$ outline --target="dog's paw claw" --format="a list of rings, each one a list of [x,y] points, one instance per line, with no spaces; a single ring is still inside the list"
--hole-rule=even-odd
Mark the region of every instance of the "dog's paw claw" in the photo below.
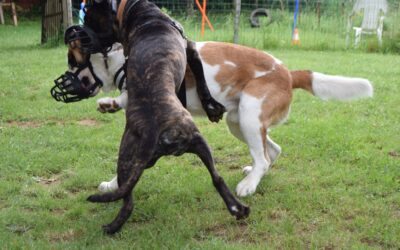
[[[205,110],[210,121],[215,122],[217,122],[223,118],[223,115],[226,110],[224,106],[213,99],[210,99],[204,107]]]
[[[119,111],[121,108],[118,104],[114,98],[106,97],[104,98],[102,98],[97,101],[98,105],[97,110],[102,113],[113,113]]]
[[[230,210],[231,214],[235,216],[237,220],[239,220],[244,219],[248,217],[250,213],[250,208],[247,206],[241,204],[234,206],[230,207]]]
[[[252,171],[253,167],[251,166],[244,166],[242,170],[243,174],[247,175]]]
[[[116,231],[117,230],[113,230],[112,226],[109,224],[105,224],[107,225],[103,225],[102,228],[104,233],[110,235],[115,233]]]

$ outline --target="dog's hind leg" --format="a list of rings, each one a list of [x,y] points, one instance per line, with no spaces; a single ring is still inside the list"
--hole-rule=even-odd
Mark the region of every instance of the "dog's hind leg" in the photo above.
[[[267,132],[268,124],[263,124],[260,119],[262,111],[262,107],[264,100],[249,95],[243,94],[240,101],[239,108],[239,122],[241,131],[250,151],[253,161],[252,167],[244,170],[244,171],[248,171],[248,175],[237,185],[236,192],[238,196],[245,196],[253,194],[262,178],[268,170],[271,164],[271,160],[268,153]]]
[[[110,224],[104,225],[103,226],[103,231],[108,234],[113,234],[120,230],[120,229],[130,216],[133,210],[133,201],[131,192],[129,192],[129,194],[123,198],[123,205],[119,212],[117,216]]]
[[[127,125],[126,126],[121,142],[118,160],[118,182],[119,188],[111,192],[100,194],[90,195],[87,200],[91,202],[112,202],[124,198],[128,192],[132,190],[138,181],[144,170],[149,167],[153,166],[161,155],[156,155],[155,151],[158,135],[158,133],[154,133],[155,129],[151,121],[147,126],[142,128],[140,132],[132,129]]]
[[[273,165],[279,156],[281,152],[281,147],[277,144],[267,135],[267,152],[271,161],[271,165]]]
[[[227,124],[230,131],[232,135],[233,135],[238,139],[242,141],[248,145],[249,148],[252,144],[248,144],[241,130],[251,130],[252,128],[253,127],[249,127],[244,123],[242,123],[242,128],[240,127],[239,120],[239,115],[237,111],[229,111],[226,117]],[[273,164],[278,157],[281,151],[280,145],[276,144],[267,134],[267,152],[271,160],[271,165]],[[252,170],[254,166],[246,166],[242,168],[245,175],[249,174]],[[255,161],[254,158],[253,161]]]
[[[223,115],[226,110],[224,106],[215,100],[211,95],[205,80],[203,68],[200,57],[195,47],[195,43],[188,40],[187,43],[187,50],[186,48],[187,56],[187,61],[194,76],[196,81],[196,86],[197,92],[203,108],[205,111],[210,121],[217,122],[222,119]]]
[[[242,219],[248,217],[250,212],[250,208],[240,203],[233,195],[225,183],[222,177],[220,176],[215,168],[213,159],[209,148],[206,142],[200,134],[197,134],[192,141],[190,146],[187,152],[193,153],[199,156],[202,161],[206,166],[212,178],[213,183],[215,187],[223,199],[229,211],[233,215],[238,219]]]

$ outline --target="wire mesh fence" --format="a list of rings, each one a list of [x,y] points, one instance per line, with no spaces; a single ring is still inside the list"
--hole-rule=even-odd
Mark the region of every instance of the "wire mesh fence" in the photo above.
[[[299,47],[305,49],[316,49],[321,50],[330,49],[334,50],[343,49],[362,49],[370,51],[400,52],[400,0],[383,0],[387,5],[387,10],[383,11],[375,4],[381,0],[300,0],[297,24],[300,41]],[[242,0],[239,31],[239,43],[262,49],[287,47],[292,46],[293,19],[296,0]],[[206,1],[207,15],[216,31],[212,32],[206,27],[205,35],[201,37],[201,14],[194,0],[154,0],[156,4],[183,24],[189,37],[195,40],[214,40],[232,42],[233,38],[234,0]],[[370,30],[361,34],[359,43],[355,44],[357,37],[354,27],[362,27],[368,7],[368,12],[374,12],[383,17],[382,28],[382,45],[380,44],[376,30]],[[250,20],[251,12],[258,8],[267,9],[269,17],[259,17],[260,27],[256,28],[252,27]],[[353,12],[355,4],[365,4],[370,6]],[[202,7],[203,0],[198,1]]]
[[[400,53],[400,0],[299,0],[299,9],[297,17],[297,27],[300,41],[297,47],[302,49],[325,50],[334,50],[357,49],[367,51],[375,51]],[[296,0],[241,0],[241,8],[238,43],[261,49],[282,48],[294,47],[292,41],[294,16]],[[234,30],[234,20],[235,0],[211,0],[206,2],[206,9],[207,15],[215,31],[211,31],[205,22],[205,34],[201,35],[202,25],[202,16],[196,3],[203,7],[204,0],[151,0],[171,16],[179,21],[183,26],[188,37],[195,41],[209,40],[233,42]],[[382,29],[382,45],[376,30],[363,31],[358,36],[355,27],[361,27],[365,21],[364,18],[366,16],[376,15],[383,16]],[[252,27],[250,17],[252,12],[259,8],[267,10],[268,16],[262,16],[258,17],[259,27]],[[79,12],[80,0],[73,0],[74,16]],[[388,4],[384,12],[375,3],[382,2]],[[355,7],[361,4],[370,5],[354,12]],[[359,39],[358,45],[355,43]]]

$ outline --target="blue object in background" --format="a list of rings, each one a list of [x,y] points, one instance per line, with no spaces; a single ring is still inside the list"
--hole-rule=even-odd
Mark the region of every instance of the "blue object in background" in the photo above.
[[[79,18],[79,24],[83,24],[84,23],[85,11],[84,12],[85,6],[85,0],[83,0],[81,4],[80,3]]]
[[[294,14],[294,19],[292,31],[292,39],[294,34],[296,27],[297,29],[297,18],[299,10],[299,0],[296,0],[296,2]]]

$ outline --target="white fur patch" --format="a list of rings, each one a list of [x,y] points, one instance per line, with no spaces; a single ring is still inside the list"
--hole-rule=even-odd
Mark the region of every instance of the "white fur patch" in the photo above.
[[[275,69],[273,68],[272,70],[266,71],[255,71],[254,78],[256,78],[264,76],[270,73]]]
[[[332,99],[337,100],[352,100],[361,98],[372,97],[373,95],[373,88],[371,84],[367,79],[359,78],[353,78],[340,76],[336,76],[326,75],[321,73],[313,72],[312,75],[312,88],[314,95],[315,95],[324,100],[328,100]]]
[[[235,67],[238,66],[236,64],[230,61],[225,60],[224,63],[225,64]]]
[[[114,76],[117,71],[124,65],[125,61],[125,57],[124,57],[122,45],[118,43],[115,43],[112,48],[110,52],[108,52],[108,57],[107,61],[108,65],[108,69],[106,68],[104,60],[104,55],[101,53],[91,54],[90,60],[93,66],[93,69],[97,77],[104,83],[102,88],[103,92],[109,92],[116,89],[117,86],[114,85]]]

